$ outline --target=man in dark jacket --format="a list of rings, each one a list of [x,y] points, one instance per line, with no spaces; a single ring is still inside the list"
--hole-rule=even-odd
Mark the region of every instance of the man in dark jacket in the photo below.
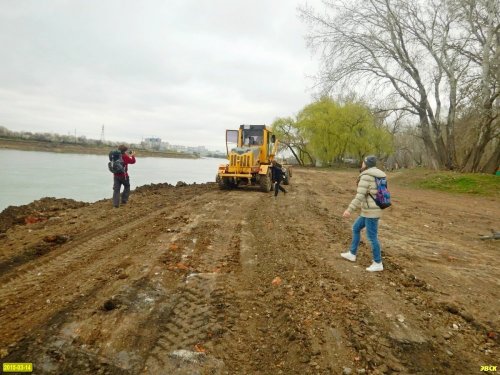
[[[277,196],[280,189],[285,195],[288,192],[280,185],[283,180],[283,171],[281,165],[274,160],[273,159],[271,168],[272,176],[272,181],[274,184],[274,191],[275,189],[274,197],[278,197]]]
[[[128,172],[128,164],[135,164],[136,160],[134,151],[128,154],[127,153],[128,147],[124,145],[119,145],[118,149],[122,154],[122,158],[124,163],[125,169],[124,173],[114,173],[113,198],[113,207],[118,208],[120,204],[120,195],[121,185],[125,186],[123,192],[121,195],[121,204],[123,205],[127,203],[129,197],[130,191],[130,184]]]

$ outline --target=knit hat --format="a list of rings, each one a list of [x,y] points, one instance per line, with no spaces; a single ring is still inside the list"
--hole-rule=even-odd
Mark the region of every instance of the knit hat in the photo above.
[[[377,160],[376,156],[372,155],[369,155],[364,158],[364,162],[367,168],[375,167],[377,162]]]

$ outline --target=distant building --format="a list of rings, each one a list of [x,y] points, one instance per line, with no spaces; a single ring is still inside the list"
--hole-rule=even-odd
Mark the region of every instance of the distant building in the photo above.
[[[152,137],[150,138],[145,138],[141,143],[142,147],[146,149],[155,150],[160,150],[162,142],[161,143],[161,138],[158,138]]]

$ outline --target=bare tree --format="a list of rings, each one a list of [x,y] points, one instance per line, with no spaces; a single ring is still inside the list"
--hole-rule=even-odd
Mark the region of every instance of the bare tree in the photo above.
[[[317,13],[311,8],[302,8],[301,13],[310,26],[309,42],[311,47],[322,50],[322,74],[320,78],[327,91],[357,84],[360,90],[375,87],[379,97],[397,102],[400,109],[417,117],[420,136],[427,152],[432,167],[453,169],[456,165],[454,125],[458,106],[465,98],[461,83],[465,78],[470,62],[463,52],[470,41],[464,28],[460,27],[463,15],[456,3],[452,3],[448,0],[415,1],[393,0],[368,0],[363,1],[323,1],[328,11],[324,13]]]
[[[469,42],[464,45],[453,45],[454,49],[470,60],[472,65],[469,76],[471,99],[471,105],[478,112],[479,118],[474,127],[475,137],[468,148],[462,170],[475,172],[481,169],[481,160],[485,154],[485,150],[490,142],[495,142],[496,146],[490,158],[483,167],[484,172],[494,172],[498,167],[500,152],[498,142],[500,134],[499,113],[500,105],[499,100],[500,92],[500,3],[496,0],[455,0],[455,5],[464,26],[469,32],[468,38]]]
[[[402,21],[409,33],[413,35],[419,44],[423,46],[434,62],[433,76],[433,98],[435,102],[435,112],[432,114],[432,108],[428,109],[433,126],[441,125],[444,129],[446,144],[446,167],[453,170],[456,166],[455,125],[458,104],[465,98],[458,83],[463,80],[469,70],[470,60],[464,57],[460,51],[467,43],[469,39],[464,36],[465,30],[459,26],[460,17],[456,9],[448,0],[432,0],[419,7],[413,3],[408,6],[408,12],[411,16]],[[441,116],[441,112],[447,105],[447,116]],[[447,102],[442,102],[443,91]],[[452,45],[459,46],[458,50],[450,47]],[[445,78],[446,84],[442,85]]]
[[[278,118],[272,123],[273,130],[277,133],[279,140],[279,144],[282,149],[288,149],[293,155],[299,165],[305,165],[306,158],[310,163],[315,164],[315,160],[308,150],[307,147],[307,141],[303,134],[299,130],[296,125],[296,121],[290,117],[285,118]]]

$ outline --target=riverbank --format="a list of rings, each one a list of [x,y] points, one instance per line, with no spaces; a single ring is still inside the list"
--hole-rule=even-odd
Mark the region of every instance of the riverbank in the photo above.
[[[74,144],[28,140],[0,138],[0,149],[11,149],[25,151],[36,151],[62,153],[107,155],[112,147],[108,145],[96,145]],[[170,151],[156,151],[141,149],[135,149],[138,156],[147,157],[179,158],[192,159],[198,158],[196,155]]]
[[[480,238],[498,225],[498,197],[452,194],[401,185],[395,174],[389,173],[394,205],[385,211],[379,225],[385,271],[374,274],[364,270],[372,262],[368,241],[362,241],[356,264],[338,256],[350,246],[352,220],[342,218],[343,211],[356,192],[357,171],[343,171],[296,168],[286,194],[276,198],[251,187],[220,191],[215,183],[187,185],[157,184],[134,189],[126,206],[114,209],[109,198],[88,204],[69,200],[47,198],[0,213],[0,323],[2,327],[1,362],[32,362],[38,374],[156,374],[160,373],[263,374],[330,374],[351,373],[380,374],[473,374],[481,364],[494,365],[500,356],[499,341],[500,326],[498,278],[494,270],[499,268],[498,242]]]

